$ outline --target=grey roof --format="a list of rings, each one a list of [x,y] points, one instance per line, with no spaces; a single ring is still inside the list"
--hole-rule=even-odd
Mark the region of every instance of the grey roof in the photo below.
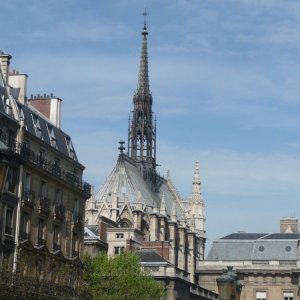
[[[26,131],[37,138],[37,135],[34,124],[33,117],[37,118],[40,124],[43,143],[44,142],[50,146],[51,146],[50,134],[48,128],[52,128],[55,136],[56,142],[56,150],[69,157],[70,155],[67,144],[67,140],[69,140],[71,144],[71,139],[69,135],[68,135],[59,128],[54,125],[45,117],[40,113],[30,106],[24,105],[17,101],[18,108],[23,113],[25,121]],[[74,155],[73,159],[78,162],[77,157],[74,149]]]
[[[171,190],[168,180],[158,176],[157,181],[157,190],[153,191],[151,187],[143,178],[134,161],[124,155],[119,158],[116,165],[100,190],[95,196],[96,202],[106,202],[110,204],[112,199],[111,195],[115,192],[117,192],[119,204],[127,202],[133,205],[141,203],[147,206],[160,208],[161,200],[164,195],[167,213],[170,217],[173,204],[175,202],[177,217],[180,220],[184,215],[184,211],[181,205],[181,198],[175,190]]]
[[[273,260],[284,261],[296,261],[298,258],[298,247],[300,235],[299,233],[277,233],[273,234],[253,233],[234,233],[214,241],[206,259],[213,261],[219,260],[220,261],[238,261],[242,260],[253,261],[269,261]]]
[[[168,261],[166,260],[155,251],[154,250],[142,249],[143,250],[139,250],[136,252],[139,257],[140,257],[141,263],[168,263]]]

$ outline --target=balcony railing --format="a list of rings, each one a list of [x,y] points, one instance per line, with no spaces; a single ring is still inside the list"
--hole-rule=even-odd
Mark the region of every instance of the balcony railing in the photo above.
[[[81,225],[82,223],[82,217],[83,217],[81,213],[76,213],[76,211],[73,215],[73,223],[77,225]]]
[[[73,250],[72,251],[72,257],[78,257],[79,255],[79,251]]]
[[[55,206],[54,213],[54,217],[60,219],[64,219],[65,217],[65,207],[61,204],[56,204]]]
[[[90,197],[91,193],[91,185],[81,180],[81,178],[72,172],[67,171],[61,168],[56,162],[52,162],[47,159],[39,154],[37,154],[29,148],[27,144],[23,144],[19,143],[13,138],[11,138],[7,135],[0,131],[0,140],[14,153],[20,154],[23,159],[28,162],[32,163],[38,167],[60,179],[84,192],[86,198]]]
[[[40,246],[45,246],[46,244],[46,240],[42,238],[38,238],[38,239],[37,245]]]
[[[19,238],[21,242],[22,241],[30,240],[30,234],[26,232],[20,232]]]
[[[38,202],[39,210],[43,210],[43,211],[47,212],[49,211],[50,203],[49,199],[47,197],[41,196],[40,195]]]
[[[30,189],[24,189],[23,196],[23,198],[22,199],[24,204],[31,205],[31,207],[34,203],[35,197],[35,192]]]
[[[13,228],[10,226],[5,226],[5,234],[9,235],[13,235]]]
[[[56,163],[58,162],[52,162],[47,159],[44,157],[37,154],[27,147],[23,147],[21,153],[21,155],[23,159],[32,163],[43,169],[45,171],[57,177],[76,188],[77,188],[84,192],[85,196],[85,197],[89,197],[91,193],[91,185],[81,180],[81,178],[72,172],[67,171],[61,168],[59,164]]]
[[[54,253],[56,251],[61,251],[61,245],[57,244],[58,243],[53,243],[53,249]]]

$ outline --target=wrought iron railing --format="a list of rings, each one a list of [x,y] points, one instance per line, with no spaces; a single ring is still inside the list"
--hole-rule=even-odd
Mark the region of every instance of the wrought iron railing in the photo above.
[[[23,199],[23,202],[27,204],[32,204],[30,205],[34,204],[35,196],[35,194],[33,190],[29,189],[24,189],[23,196],[22,201]]]
[[[50,203],[49,199],[48,198],[41,195],[40,196],[38,200],[39,209],[41,209],[45,211],[49,211]]]
[[[53,162],[44,157],[39,154],[37,154],[29,148],[27,144],[23,143],[17,143],[16,139],[12,138],[5,134],[0,130],[0,140],[7,146],[9,151],[14,152],[12,153],[20,154],[25,161],[30,162],[52,175],[59,178],[69,184],[83,191],[86,198],[90,197],[91,193],[91,185],[81,180],[81,178],[72,172],[67,171],[61,168],[57,162]]]
[[[45,246],[46,244],[46,240],[42,238],[40,238],[39,236],[37,245],[40,246]]]
[[[63,219],[65,216],[65,207],[61,204],[56,204],[55,207],[54,211],[55,213],[55,218]]]
[[[58,243],[53,243],[53,248],[52,246],[54,252],[55,251],[60,251],[61,249],[61,245],[57,244]]]
[[[30,234],[26,232],[20,232],[19,237],[20,241],[23,241],[30,240]]]

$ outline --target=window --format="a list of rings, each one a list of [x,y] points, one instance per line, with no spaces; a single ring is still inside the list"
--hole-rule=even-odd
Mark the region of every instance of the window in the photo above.
[[[116,238],[124,238],[124,234],[122,233],[117,233],[116,236]]]
[[[43,181],[42,180],[41,189],[41,194],[42,198],[47,198],[47,183]]]
[[[13,230],[12,226],[13,218],[13,211],[14,211],[12,207],[7,206],[6,210],[6,214],[5,229],[5,233],[9,235],[13,235]]]
[[[61,205],[62,201],[62,191],[58,189],[56,192],[56,196],[55,201],[56,206],[57,206]]]
[[[51,145],[52,147],[57,148],[57,144],[55,134],[53,128],[53,127],[48,124],[48,129]]]
[[[38,224],[38,245],[41,246],[46,244],[46,230],[45,221],[43,219],[39,219]]]
[[[27,240],[29,239],[30,227],[30,218],[29,214],[24,212],[22,216],[21,223],[21,229],[20,236],[21,240]]]
[[[24,183],[24,187],[26,192],[29,192],[31,188],[31,174],[30,174],[26,172],[25,177]]]
[[[256,300],[266,300],[267,299],[266,294],[266,292],[256,292]]]
[[[294,293],[292,292],[284,292],[283,295],[283,300],[294,300]]]
[[[17,183],[18,173],[17,175],[17,170],[13,168],[9,168],[7,172],[6,182],[5,186],[6,190],[10,192],[15,193]]]
[[[60,243],[61,245],[60,240],[61,235],[60,232],[60,227],[56,225],[55,224],[53,231],[53,250],[55,251],[60,250]]]
[[[123,247],[114,247],[114,253],[115,255],[119,255],[123,253],[125,248]]]
[[[74,159],[76,158],[75,153],[70,137],[66,136],[65,137],[67,146],[70,158]]]
[[[42,131],[38,117],[34,115],[32,115],[33,117],[33,121],[36,133],[36,135],[37,137],[42,139]]]

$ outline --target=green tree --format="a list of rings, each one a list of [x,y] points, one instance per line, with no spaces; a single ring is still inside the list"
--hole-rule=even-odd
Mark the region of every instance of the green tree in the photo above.
[[[112,257],[108,257],[106,253],[99,253],[95,258],[86,257],[84,261],[85,267],[84,278],[90,298],[94,300],[98,300],[102,299],[109,300],[158,300],[164,298],[164,289],[163,285],[156,281],[148,274],[141,270],[139,258],[136,254],[127,252],[118,256]]]

